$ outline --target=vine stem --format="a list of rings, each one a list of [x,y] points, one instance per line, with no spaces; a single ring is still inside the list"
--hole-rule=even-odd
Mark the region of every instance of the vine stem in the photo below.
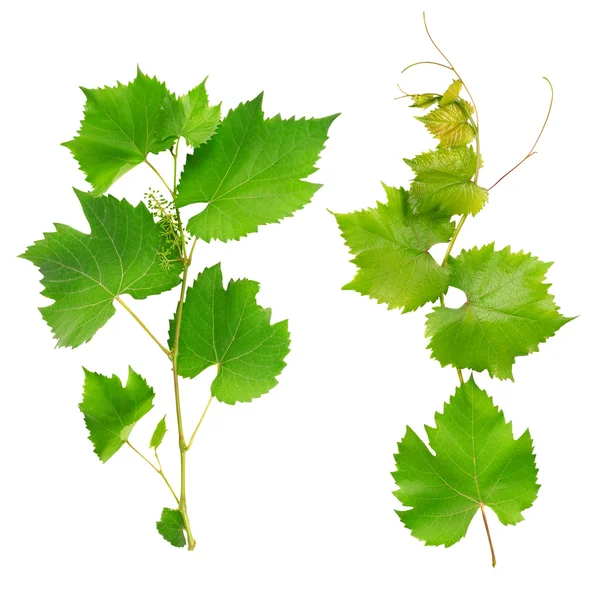
[[[144,455],[139,451],[127,440],[127,445],[139,456],[157,472],[161,477],[166,484],[171,493],[175,499],[177,503],[179,503],[179,499],[163,471],[156,449],[155,448],[155,453],[156,459],[159,465],[158,469],[145,455]]]
[[[428,29],[425,16],[423,12],[423,18],[426,31],[429,38],[436,49],[447,62],[451,69],[462,83],[473,105],[475,114],[475,123],[471,116],[467,113],[468,118],[475,134],[476,169],[473,178],[473,182],[477,185],[481,163],[480,136],[479,117],[477,107],[473,97],[468,88],[456,70],[451,62],[434,41]],[[446,267],[457,238],[469,214],[463,214],[459,220],[452,236],[450,240],[442,263],[442,267]],[[480,507],[492,556],[492,566],[496,567],[496,559],[490,531],[483,503],[480,503]],[[456,369],[458,378],[460,383],[464,384],[464,379],[461,367]],[[547,119],[532,149],[533,152],[547,121]],[[445,306],[444,294],[440,299],[440,305]]]
[[[116,296],[115,299],[134,319],[146,332],[159,347],[170,359],[171,353],[154,335],[144,323],[132,310],[119,296]]]
[[[176,219],[181,241],[182,276],[179,299],[175,319],[175,324],[172,344],[171,357],[174,393],[178,433],[180,460],[180,492],[178,502],[178,507],[181,514],[187,539],[187,545],[189,552],[195,548],[196,542],[193,536],[187,509],[186,480],[186,454],[188,449],[185,438],[182,414],[179,383],[178,362],[178,355],[183,307],[187,285],[188,273],[195,244],[193,245],[192,250],[188,256],[186,248],[184,231],[179,209],[175,208]],[[176,198],[177,182],[177,163],[179,147],[179,141],[176,142],[175,150],[172,154],[174,160],[173,179],[173,188],[169,186],[158,170],[147,160],[144,161],[155,173],[169,192],[174,202]]]
[[[485,508],[483,504],[480,504],[481,513],[482,515],[488,540],[490,548],[492,560],[492,567],[495,567],[497,563],[494,549],[492,541],[489,527],[485,511]]]
[[[475,134],[475,140],[476,166],[473,181],[477,184],[481,165],[481,161],[479,116],[477,106],[472,95],[464,81],[455,68],[453,64],[436,43],[430,33],[427,25],[425,13],[423,13],[424,26],[428,37],[435,48],[448,64],[444,65],[440,63],[430,61],[415,63],[406,68],[420,64],[432,64],[445,67],[453,71],[456,76],[461,82],[470,99],[474,109],[475,115],[475,123],[468,112],[466,113]],[[446,267],[459,234],[467,219],[469,213],[462,215],[448,244],[441,266]],[[464,383],[464,379],[461,368],[456,368],[458,378],[460,383]],[[445,304],[444,294],[440,299],[440,304],[443,308]]]

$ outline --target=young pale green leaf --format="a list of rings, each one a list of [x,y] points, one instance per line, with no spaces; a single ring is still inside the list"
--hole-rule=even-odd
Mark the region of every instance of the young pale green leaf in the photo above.
[[[404,189],[392,188],[384,185],[388,204],[378,203],[376,207],[348,214],[334,214],[347,245],[356,258],[351,261],[360,268],[354,279],[342,289],[353,290],[387,304],[389,308],[404,308],[403,312],[414,310],[426,303],[437,299],[447,291],[450,277],[448,269],[441,267],[429,253],[430,248],[436,244],[448,242],[454,230],[454,225],[447,217],[436,215],[415,215],[408,207],[408,194]]]
[[[255,300],[260,286],[256,282],[244,279],[229,282],[227,289],[223,287],[221,268],[219,263],[201,272],[192,286],[188,289],[182,313],[178,359],[179,374],[185,377],[193,377],[212,365],[218,365],[218,373],[211,386],[211,394],[221,401],[230,404],[249,401],[266,393],[277,384],[276,378],[282,371],[285,365],[284,359],[289,351],[290,340],[286,321],[270,324],[271,310],[260,307]],[[175,324],[174,319],[171,323],[170,344],[172,348]]]
[[[490,375],[501,379],[512,378],[512,367],[516,357],[538,351],[540,345],[571,319],[562,316],[548,291],[549,285],[544,282],[547,271],[551,264],[542,262],[528,254],[511,252],[509,246],[500,251],[494,251],[494,243],[480,248],[462,252],[457,258],[450,259],[451,285],[465,292],[467,302],[460,308],[437,307],[428,315],[426,333],[431,339],[429,346],[433,356],[444,366],[450,364],[455,367],[482,371],[487,370]]]
[[[409,107],[416,108],[421,108],[425,109],[440,101],[441,96],[436,94],[419,94],[411,96],[411,100],[414,102]]]
[[[462,88],[462,82],[459,80],[455,80],[443,94],[439,101],[439,106],[442,107],[446,106],[455,102],[458,100],[460,92]]]
[[[180,97],[170,94],[165,99],[163,109],[157,128],[157,136],[163,139],[175,140],[183,137],[190,146],[196,147],[208,141],[215,132],[220,121],[220,106],[209,106],[208,97],[205,86],[206,78],[203,82],[186,94]]]
[[[152,435],[149,447],[151,448],[158,449],[162,442],[167,431],[166,422],[166,414],[158,423]]]
[[[95,452],[103,463],[110,458],[126,443],[134,426],[153,406],[154,391],[143,378],[130,367],[127,382],[124,387],[119,379],[115,374],[111,378],[84,369],[85,376],[83,400],[78,406],[84,415],[86,426],[90,433],[89,438],[93,444]]]
[[[476,171],[477,165],[477,156],[471,147],[462,146],[447,148],[441,147],[435,150],[421,154],[412,159],[405,159],[406,164],[410,166],[415,175],[410,191],[411,199],[414,203],[417,212],[433,212],[447,216],[458,214],[476,214],[484,205],[488,198],[488,191],[471,181]]]
[[[451,546],[465,536],[470,523],[477,510],[484,506],[493,510],[503,525],[513,525],[523,520],[522,511],[532,506],[539,489],[532,440],[528,429],[517,440],[513,436],[512,428],[487,394],[477,386],[472,377],[457,389],[455,394],[444,407],[444,411],[435,415],[435,428],[425,427],[431,451],[411,428],[407,428],[406,435],[398,445],[398,453],[395,457],[397,471],[392,474],[399,488],[394,494],[408,510],[396,511],[401,520],[414,536],[429,545]]]
[[[82,89],[86,97],[84,116],[77,136],[72,140],[63,144],[70,150],[86,176],[86,180],[93,186],[96,196],[105,193],[115,181],[134,167],[144,161],[149,153],[157,153],[168,148],[172,143],[172,139],[165,139],[156,132],[165,100],[169,94],[165,84],[142,73],[138,68],[137,77],[127,85],[119,83],[114,87],[107,87],[96,89]]]
[[[57,345],[75,347],[90,340],[115,312],[113,301],[125,293],[139,300],[168,290],[180,283],[179,267],[165,272],[158,255],[165,248],[166,238],[143,203],[133,206],[124,200],[120,201],[111,196],[96,198],[87,193],[75,190],[91,230],[88,235],[63,224],[55,224],[56,231],[45,234],[43,239],[30,246],[22,256],[36,265],[42,273],[43,295],[54,300],[53,304],[39,309],[58,340]]]
[[[260,225],[277,222],[303,207],[321,186],[302,180],[317,170],[314,166],[327,138],[328,128],[337,115],[320,119],[284,120],[279,116],[264,120],[261,96],[230,111],[213,137],[205,144],[199,147],[188,159],[180,180],[176,202],[179,207],[197,203],[206,204],[204,210],[190,219],[186,228],[193,235],[206,241],[217,239],[224,241],[238,239],[257,230]]]
[[[163,538],[175,547],[185,547],[186,543],[186,540],[184,532],[184,523],[182,513],[177,509],[164,508],[161,515],[161,519],[156,524],[157,530]]]
[[[472,105],[460,99],[445,106],[439,107],[422,116],[414,117],[418,120],[424,123],[429,132],[439,140],[441,146],[446,147],[460,145],[465,145],[471,142],[475,136],[475,132],[469,121],[469,118],[473,111]]]

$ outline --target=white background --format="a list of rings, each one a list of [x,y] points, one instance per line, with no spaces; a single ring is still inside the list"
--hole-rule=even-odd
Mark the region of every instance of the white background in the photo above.
[[[597,263],[598,201],[597,38],[591,2],[320,2],[14,2],[4,9],[0,39],[2,63],[2,339],[0,596],[12,600],[35,598],[94,599],[106,598],[301,599],[469,598],[592,597],[596,585],[598,368]],[[95,458],[77,405],[81,397],[82,367],[124,377],[129,364],[146,376],[157,392],[156,408],[135,430],[132,439],[144,448],[156,422],[167,411],[170,428],[162,459],[175,480],[177,468],[170,373],[163,355],[122,310],[86,346],[55,351],[51,334],[36,309],[44,304],[37,270],[15,256],[56,222],[87,228],[71,186],[87,186],[62,142],[71,138],[79,125],[84,99],[77,86],[95,87],[132,79],[137,64],[182,94],[209,74],[209,97],[228,109],[265,91],[265,114],[322,116],[341,111],[313,180],[326,184],[306,209],[237,243],[199,245],[193,272],[221,260],[226,278],[246,276],[261,282],[260,303],[272,307],[275,320],[289,318],[293,348],[277,389],[249,405],[212,405],[189,459],[189,505],[197,546],[193,553],[171,547],[158,536],[154,524],[171,499],[159,478],[126,447],[104,466]],[[426,65],[399,77],[403,66],[417,60],[439,60],[422,27],[421,10],[426,9],[431,31],[468,83],[480,109],[483,159],[482,184],[488,186],[526,154],[543,122],[549,95],[543,74],[552,79],[557,95],[551,121],[535,156],[494,189],[488,206],[462,230],[456,249],[496,241],[556,262],[548,276],[565,315],[579,315],[534,355],[517,359],[514,382],[476,378],[494,397],[520,434],[528,426],[534,438],[542,486],[538,500],[517,527],[503,527],[489,510],[499,566],[492,570],[481,517],[477,514],[465,539],[450,549],[425,547],[405,530],[394,513],[393,452],[408,423],[420,433],[455,388],[456,375],[430,359],[423,334],[425,311],[403,315],[340,287],[355,273],[328,208],[341,212],[370,206],[383,197],[379,182],[408,185],[411,172],[401,161],[435,145],[405,101],[394,100],[399,80],[410,91],[444,90],[449,73]],[[163,339],[177,298],[174,291],[132,305]],[[188,431],[206,403],[211,372],[183,385]],[[142,164],[116,184],[112,192],[136,203],[154,179]]]

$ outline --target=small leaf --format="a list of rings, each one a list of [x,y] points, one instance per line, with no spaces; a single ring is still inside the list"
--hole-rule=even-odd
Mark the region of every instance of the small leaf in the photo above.
[[[93,442],[95,452],[103,463],[110,458],[122,447],[127,440],[134,426],[153,406],[154,391],[143,378],[129,367],[129,373],[126,385],[122,385],[121,381],[115,374],[111,378],[84,369],[85,376],[83,400],[79,405],[80,410],[84,414],[86,426],[90,433],[89,438]]]
[[[437,102],[439,102],[442,96],[435,94],[421,94],[411,96],[411,100],[414,102],[409,107],[420,108],[424,109],[429,107]]]
[[[72,140],[63,144],[70,150],[86,176],[86,180],[93,186],[95,195],[100,195],[107,191],[115,181],[134,167],[144,161],[149,153],[157,153],[168,148],[172,141],[162,139],[155,133],[165,99],[169,94],[165,84],[142,73],[139,69],[133,82],[126,85],[119,83],[114,87],[107,87],[96,89],[82,89],[86,97],[84,116],[77,136]]]
[[[360,268],[353,281],[345,285],[343,289],[353,290],[387,304],[391,308],[404,308],[404,312],[415,310],[427,302],[434,301],[447,291],[450,275],[447,269],[441,267],[429,253],[430,248],[436,244],[448,242],[454,230],[454,226],[447,217],[436,215],[414,215],[407,207],[408,195],[404,189],[392,188],[384,185],[388,204],[378,203],[376,207],[354,213],[334,215],[347,245],[356,258],[351,261]]]
[[[174,509],[164,508],[161,515],[161,519],[156,524],[157,529],[163,538],[175,547],[186,547],[186,540],[184,532],[184,522],[181,513],[178,509]]]
[[[91,230],[88,235],[65,225],[55,224],[56,231],[44,234],[44,239],[37,241],[21,255],[39,268],[43,276],[44,296],[56,302],[39,310],[51,328],[59,346],[76,347],[90,340],[115,312],[113,302],[117,296],[128,294],[137,300],[169,290],[180,283],[181,264],[167,272],[161,266],[160,254],[166,239],[143,202],[134,207],[125,200],[120,201],[111,196],[96,198],[90,194],[75,190]]]
[[[450,148],[441,148],[421,154],[412,159],[405,159],[405,163],[416,173],[410,190],[411,198],[414,202],[417,212],[428,212],[432,211],[443,215],[450,216],[457,214],[476,214],[484,205],[488,198],[488,191],[471,181],[476,171],[477,163],[477,156],[471,147],[461,146]]]
[[[282,371],[285,365],[284,359],[289,351],[290,340],[286,321],[270,324],[271,310],[260,307],[255,300],[260,286],[256,282],[245,279],[229,282],[227,289],[223,287],[221,268],[218,264],[201,272],[192,286],[188,288],[182,314],[178,360],[179,374],[185,377],[194,377],[210,366],[218,365],[218,373],[211,386],[212,395],[224,403],[247,402],[266,393],[277,384],[276,378]],[[174,324],[172,320],[169,346],[173,346]]]
[[[429,132],[437,138],[440,142],[440,146],[449,147],[447,146],[465,145],[471,142],[475,136],[475,132],[469,121],[469,117],[472,113],[473,109],[471,105],[464,101],[457,101],[445,106],[434,109],[424,116],[419,116],[415,118],[425,124]]]
[[[451,546],[464,537],[475,513],[484,505],[493,510],[503,525],[513,525],[523,520],[522,511],[532,506],[539,489],[532,440],[528,429],[517,440],[513,436],[512,428],[487,394],[477,386],[472,377],[456,389],[455,394],[444,407],[444,411],[435,415],[435,427],[426,427],[430,450],[411,428],[407,428],[406,435],[398,445],[398,452],[395,456],[397,471],[392,474],[399,489],[393,493],[408,510],[396,511],[401,520],[414,536],[429,545]]]
[[[460,80],[455,80],[444,93],[441,98],[439,102],[439,106],[443,107],[453,103],[457,101],[463,84]]]
[[[551,286],[544,282],[547,271],[551,264],[542,262],[529,254],[511,252],[509,246],[500,251],[494,251],[494,243],[480,248],[461,252],[458,257],[450,259],[448,264],[451,274],[450,285],[464,291],[466,295],[466,302],[461,308],[436,307],[427,317],[426,335],[431,338],[428,348],[432,349],[432,356],[444,366],[450,364],[454,367],[482,371],[487,370],[491,376],[501,379],[512,378],[512,367],[516,357],[538,351],[540,344],[556,333],[563,325],[572,320],[561,315],[547,289]]]
[[[205,204],[205,208],[189,220],[187,228],[193,235],[206,241],[213,239],[236,240],[257,230],[260,225],[277,222],[306,205],[321,185],[303,180],[317,170],[314,166],[325,143],[329,127],[337,115],[319,119],[284,120],[279,116],[264,120],[261,96],[230,111],[213,137],[205,144],[196,149],[186,162],[178,188],[177,203],[179,207],[197,203]]]
[[[166,414],[158,423],[152,435],[149,447],[156,449],[160,446],[167,431],[166,424]]]
[[[207,93],[205,88],[206,78],[202,83],[180,98],[170,93],[165,99],[162,114],[157,129],[157,135],[163,139],[175,141],[182,136],[190,146],[196,147],[208,141],[215,132],[220,121],[220,106],[209,106]]]

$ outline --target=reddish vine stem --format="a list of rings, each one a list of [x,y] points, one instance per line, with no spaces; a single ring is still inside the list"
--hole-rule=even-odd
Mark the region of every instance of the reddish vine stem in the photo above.
[[[488,540],[491,553],[492,561],[492,567],[495,567],[497,563],[494,549],[490,533],[490,531],[485,511],[485,508],[483,502],[480,506],[481,511]]]

